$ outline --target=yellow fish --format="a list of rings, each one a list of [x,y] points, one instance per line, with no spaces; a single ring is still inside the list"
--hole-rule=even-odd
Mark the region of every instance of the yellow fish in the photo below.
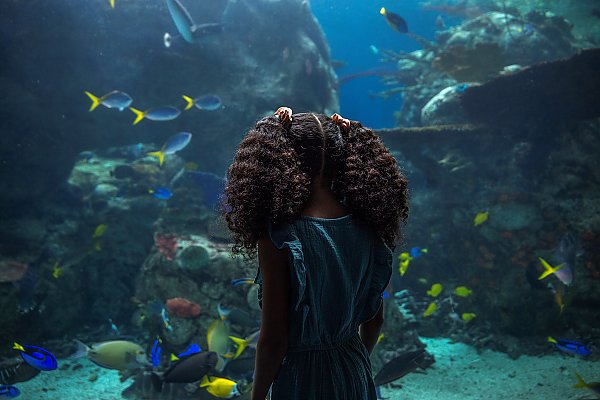
[[[469,322],[475,318],[476,318],[477,315],[474,313],[463,313],[461,316],[461,318],[463,321],[468,323]]]
[[[114,10],[115,6],[115,0],[109,0],[109,1],[111,8],[113,8]]]
[[[425,317],[427,317],[433,314],[437,309],[437,305],[433,302],[431,303],[430,303],[423,315]]]
[[[443,288],[443,287],[440,283],[436,283],[431,286],[431,289],[426,292],[429,296],[436,297],[442,292]]]
[[[237,387],[237,383],[231,380],[225,378],[213,377],[209,378],[206,374],[200,382],[199,387],[206,387],[208,392],[214,396],[220,398],[229,399],[241,395]]]
[[[470,289],[465,286],[460,286],[455,288],[454,292],[457,296],[462,297],[467,297],[471,295],[473,293],[471,289]]]
[[[384,333],[382,333],[384,332],[380,333],[376,342],[376,345],[378,345],[381,340],[385,337]]]
[[[401,276],[405,275],[408,269],[409,264],[412,259],[412,258],[409,253],[405,252],[404,252],[399,255],[399,271]]]
[[[489,216],[489,212],[488,211],[477,213],[473,221],[473,225],[476,226],[478,226],[482,224],[487,221]]]
[[[92,239],[96,239],[102,236],[103,236],[107,229],[107,225],[103,224],[99,224],[95,229],[92,236]]]
[[[559,310],[559,315],[561,315],[563,313],[565,306],[562,296],[562,294],[557,290],[555,294],[555,298],[556,304],[558,305],[560,312]]]
[[[58,260],[56,260],[53,267],[52,276],[56,279],[60,278],[62,275],[64,268],[65,267],[60,267]]]
[[[563,263],[555,267],[551,266],[547,261],[540,257],[538,257],[538,258],[545,270],[540,276],[537,280],[541,280],[556,272],[562,268],[563,266],[564,268],[565,263]]]

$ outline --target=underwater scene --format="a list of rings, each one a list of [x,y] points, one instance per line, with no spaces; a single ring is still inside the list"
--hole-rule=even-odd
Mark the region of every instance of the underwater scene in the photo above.
[[[233,255],[231,235],[220,211],[228,168],[245,131],[283,105],[297,112],[338,113],[373,129],[391,152],[408,181],[410,217],[402,227],[403,243],[393,251],[393,275],[383,295],[384,323],[370,358],[378,398],[406,400],[532,399],[537,400],[600,399],[600,3],[596,0],[311,0],[1,0],[0,5],[0,215],[0,399],[250,399],[261,320],[256,278],[259,261]]]

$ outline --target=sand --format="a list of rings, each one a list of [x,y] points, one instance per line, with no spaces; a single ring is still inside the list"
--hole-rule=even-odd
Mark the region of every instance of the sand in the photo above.
[[[574,388],[576,370],[587,380],[600,381],[600,363],[563,355],[559,353],[542,357],[523,356],[516,360],[511,359],[501,352],[485,351],[479,355],[473,347],[459,343],[451,343],[445,339],[423,339],[429,352],[435,356],[436,362],[433,367],[427,370],[427,374],[411,374],[392,384],[382,388],[382,395],[392,400],[505,400],[509,399],[538,400],[554,400],[595,399],[594,395],[584,390]],[[23,392],[19,399],[28,400],[112,400],[122,399],[121,392],[130,385],[130,381],[120,383],[117,372],[100,368],[86,360],[80,360],[81,368],[73,369],[73,362],[68,369],[42,373],[31,381],[15,385]],[[397,384],[401,384],[403,388],[393,388]],[[63,360],[59,360],[59,365],[67,362]]]

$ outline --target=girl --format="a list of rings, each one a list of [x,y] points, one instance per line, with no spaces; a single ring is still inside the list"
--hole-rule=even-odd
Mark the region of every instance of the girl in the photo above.
[[[390,280],[392,251],[400,239],[400,223],[408,218],[407,181],[399,171],[395,160],[372,130],[334,114],[331,118],[313,113],[295,114],[288,108],[281,107],[275,115],[263,118],[244,137],[229,169],[224,202],[225,217],[234,239],[233,252],[248,257],[258,255],[259,267],[255,282],[260,285],[258,298],[262,311],[262,323],[257,348],[252,400],[264,400],[270,390],[272,400],[355,400],[376,399],[369,356],[374,347],[383,322],[382,294]]]

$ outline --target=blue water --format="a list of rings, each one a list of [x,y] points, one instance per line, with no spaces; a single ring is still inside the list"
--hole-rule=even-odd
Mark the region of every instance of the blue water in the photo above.
[[[420,49],[419,45],[412,39],[393,30],[379,13],[380,8],[383,7],[404,17],[407,22],[410,31],[433,41],[434,36],[436,13],[421,10],[416,1],[408,2],[389,1],[375,2],[356,0],[347,1],[340,4],[325,0],[314,0],[310,5],[324,30],[331,49],[332,59],[344,61],[348,64],[337,72],[340,77],[383,66],[380,60],[381,53],[375,56],[369,47],[373,45],[379,49],[386,49],[398,52],[409,52]],[[341,86],[340,95],[341,114],[348,118],[361,121],[364,125],[376,128],[391,127],[395,125],[394,112],[399,111],[402,104],[402,96],[398,94],[388,99],[369,96],[373,94],[386,90],[379,77],[365,77],[350,81]]]

